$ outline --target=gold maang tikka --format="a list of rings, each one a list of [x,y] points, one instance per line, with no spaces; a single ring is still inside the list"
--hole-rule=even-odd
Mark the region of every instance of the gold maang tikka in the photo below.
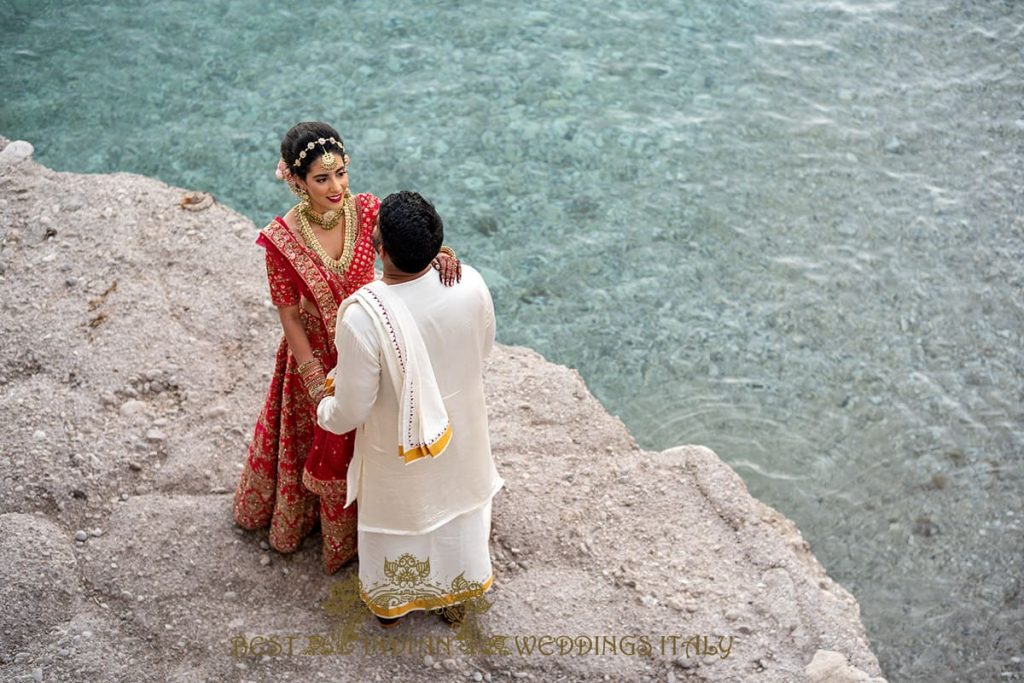
[[[325,149],[321,159],[322,168],[330,173],[337,165],[338,161],[337,157],[329,150]]]

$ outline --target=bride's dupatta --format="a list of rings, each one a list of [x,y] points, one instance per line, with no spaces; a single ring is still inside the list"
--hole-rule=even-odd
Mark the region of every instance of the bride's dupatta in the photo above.
[[[355,432],[338,435],[325,431],[315,424],[313,444],[307,456],[302,477],[303,486],[320,497],[320,513],[325,571],[330,575],[356,555],[356,504],[345,510],[347,468],[353,456]],[[326,372],[336,366],[337,354],[333,343],[339,305],[342,300],[365,283],[353,281],[351,266],[344,276],[334,277],[311,255],[279,217],[259,234],[257,244],[279,255],[290,276],[304,297],[315,303],[328,336],[328,349],[320,359]]]

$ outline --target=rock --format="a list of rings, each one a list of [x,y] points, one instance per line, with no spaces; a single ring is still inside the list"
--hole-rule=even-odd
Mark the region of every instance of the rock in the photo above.
[[[90,532],[91,536],[96,537],[101,537],[104,533],[103,529],[96,527],[98,528],[93,528]]]
[[[81,210],[84,206],[84,200],[79,196],[73,195],[64,199],[60,208],[66,212],[73,212]]]
[[[265,555],[259,559],[261,560],[259,561],[260,565],[265,567],[270,565],[271,564],[271,560],[269,556]]]
[[[154,442],[160,442],[165,441],[167,437],[160,429],[156,428],[150,428],[146,433],[146,440]]]
[[[434,658],[428,654],[424,656],[423,663],[425,667],[432,667],[434,663]]]
[[[42,430],[36,430],[33,434],[33,438],[38,441],[45,440],[47,436],[46,432]]]
[[[442,666],[447,670],[451,672],[458,671],[458,664],[456,660],[452,658],[447,658],[442,661]]]
[[[127,401],[121,405],[119,410],[122,415],[127,416],[133,416],[141,413],[145,410],[146,404],[142,401],[133,399]]]
[[[260,548],[265,551],[269,551],[270,547],[269,543],[265,540],[261,540],[259,544]]]
[[[86,531],[82,530],[78,530],[75,535],[75,540],[81,542],[85,542],[89,537]]]
[[[811,661],[805,668],[805,673],[810,683],[885,683],[883,678],[873,678],[864,672],[848,664],[846,656],[838,652],[826,650],[818,650]]]
[[[894,135],[886,141],[884,148],[886,152],[890,153],[901,154],[904,150],[904,142]]]
[[[10,143],[0,152],[0,163],[13,164],[20,163],[31,158],[34,152],[34,148],[32,144],[25,141],[18,140]]]
[[[226,406],[220,405],[215,405],[208,409],[205,414],[207,418],[214,419],[222,417],[228,414],[228,410]]]

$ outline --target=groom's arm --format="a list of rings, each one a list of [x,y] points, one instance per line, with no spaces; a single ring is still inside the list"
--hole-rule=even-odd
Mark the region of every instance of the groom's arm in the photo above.
[[[378,352],[370,346],[372,338],[360,334],[360,322],[372,324],[367,314],[358,306],[351,306],[346,310],[344,318],[338,321],[336,335],[338,359],[334,380],[335,386],[334,395],[323,398],[317,408],[318,422],[321,428],[336,434],[343,434],[359,427],[365,422],[376,400],[381,375],[380,358]]]

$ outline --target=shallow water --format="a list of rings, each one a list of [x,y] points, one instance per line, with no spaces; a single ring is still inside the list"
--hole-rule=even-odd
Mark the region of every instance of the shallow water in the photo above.
[[[1022,670],[1022,601],[1024,530],[1021,459],[1024,441],[1024,5],[1017,2],[802,0],[676,3],[654,8],[635,0],[601,3],[536,2],[526,11],[495,3],[348,2],[342,7],[295,10],[238,0],[200,11],[194,3],[52,3],[19,1],[0,4],[0,134],[34,142],[40,162],[65,171],[133,171],[212,193],[260,223],[288,208],[290,195],[272,177],[279,137],[296,120],[336,121],[353,155],[352,186],[381,194],[412,187],[434,200],[447,220],[449,242],[484,272],[494,290],[502,342],[529,345],[552,360],[578,367],[595,393],[649,449],[702,442],[733,464],[756,495],[795,520],[830,573],[858,597],[874,649],[891,681],[987,680]]]

